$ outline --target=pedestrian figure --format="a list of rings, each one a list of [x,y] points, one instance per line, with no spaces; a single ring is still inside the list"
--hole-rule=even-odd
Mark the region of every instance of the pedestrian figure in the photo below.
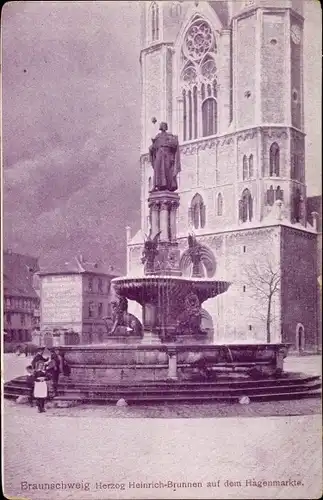
[[[45,402],[48,396],[48,388],[47,383],[48,377],[45,371],[45,366],[43,362],[39,361],[37,370],[36,370],[34,375],[35,379],[34,388],[34,397],[36,401],[38,408],[38,412],[45,412]]]
[[[60,372],[61,371],[60,366],[60,360],[58,355],[54,350],[52,351],[51,352],[51,356],[50,361],[47,366],[47,371],[49,372],[53,385],[53,389],[54,395],[57,395],[58,384]]]
[[[28,389],[28,401],[31,407],[33,406],[34,392],[34,381],[35,383],[34,371],[31,365],[28,365],[26,368],[27,374],[27,378],[26,378]]]
[[[44,350],[44,348],[39,348],[36,353],[36,354],[33,359],[31,364],[33,369],[36,370],[38,369],[38,363],[45,363],[46,359],[44,355],[43,356]]]

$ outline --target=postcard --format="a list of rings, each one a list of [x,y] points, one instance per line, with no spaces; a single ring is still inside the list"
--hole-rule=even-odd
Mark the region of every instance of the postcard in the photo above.
[[[321,6],[317,0],[268,0],[164,1],[21,1],[4,3],[1,20],[3,248],[2,261],[2,487],[5,498],[34,500],[193,499],[317,499],[322,495],[321,382],[322,316],[321,69]]]

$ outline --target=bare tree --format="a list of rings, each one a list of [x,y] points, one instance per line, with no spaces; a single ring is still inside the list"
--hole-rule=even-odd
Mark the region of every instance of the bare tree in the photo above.
[[[267,343],[271,343],[271,328],[272,324],[276,318],[273,310],[274,300],[275,296],[280,292],[281,275],[279,267],[273,264],[271,258],[265,255],[260,258],[258,262],[254,261],[247,265],[244,271],[245,282],[251,291],[251,295],[256,301],[256,307],[254,313],[255,316],[265,323],[266,329]]]

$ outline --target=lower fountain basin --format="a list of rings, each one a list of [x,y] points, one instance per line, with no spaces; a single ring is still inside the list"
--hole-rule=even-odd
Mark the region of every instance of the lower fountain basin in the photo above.
[[[170,360],[176,358],[177,367],[178,371],[197,364],[201,361],[211,366],[236,367],[243,366],[251,368],[263,367],[265,365],[271,367],[271,375],[278,366],[282,369],[282,362],[287,355],[289,344],[263,344],[201,345],[197,344],[189,345],[169,344],[149,345],[138,344],[128,345],[87,346],[65,346],[58,349],[71,368],[71,377],[76,380],[95,380],[106,384],[112,381],[139,380],[151,381],[160,380],[167,380],[169,376],[169,366]]]

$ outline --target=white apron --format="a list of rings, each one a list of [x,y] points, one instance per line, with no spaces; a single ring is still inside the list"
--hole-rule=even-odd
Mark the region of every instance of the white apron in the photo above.
[[[35,381],[34,388],[34,397],[37,398],[47,398],[48,390],[47,384],[45,380],[41,381]]]

